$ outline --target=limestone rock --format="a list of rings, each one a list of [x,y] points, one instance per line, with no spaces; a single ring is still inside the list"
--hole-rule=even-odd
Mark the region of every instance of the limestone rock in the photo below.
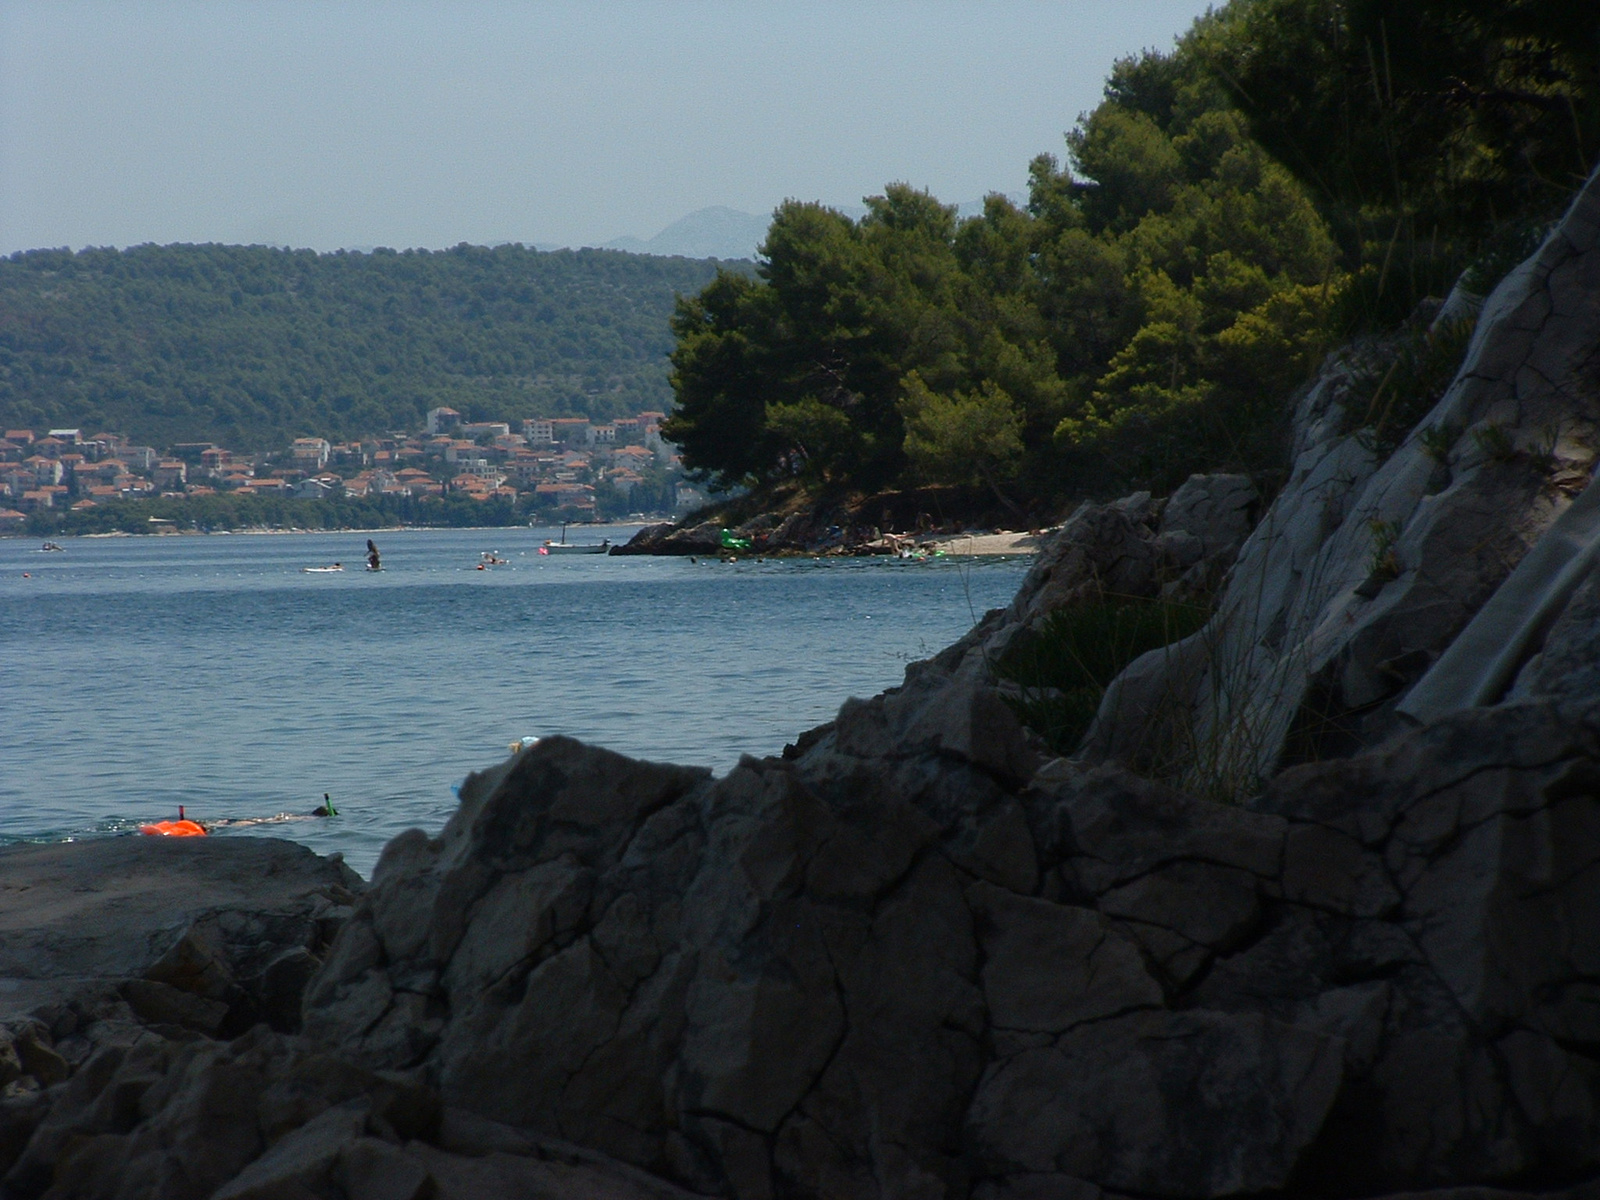
[[[1600,445],[1600,409],[1594,404],[1593,354],[1600,323],[1600,178],[1593,176],[1535,256],[1504,279],[1485,303],[1459,374],[1436,407],[1382,463],[1357,436],[1340,433],[1342,400],[1359,365],[1336,358],[1304,397],[1296,417],[1296,459],[1285,487],[1245,543],[1210,625],[1185,643],[1146,655],[1109,689],[1086,743],[1091,755],[1138,763],[1181,747],[1194,786],[1220,784],[1246,791],[1284,766],[1377,743],[1395,728],[1393,709],[1572,501],[1557,479],[1587,479]],[[1458,435],[1448,451],[1447,485],[1439,490],[1438,432]],[[1181,524],[1194,509],[1179,491],[1162,520]]]
[[[1232,474],[1197,475],[1193,475],[1169,497],[1162,511],[1158,537],[1170,538],[1185,534],[1198,542],[1198,557],[1236,554],[1255,525],[1260,499],[1257,489],[1248,476]]]
[[[1160,986],[1149,976],[1134,941],[1115,932],[1105,918],[1092,910],[1021,896],[981,882],[968,891],[969,900],[982,915],[984,963],[981,976],[990,1019],[996,1030],[1030,1033],[1063,1034],[1082,1024],[1139,1009],[1159,1007],[1164,999]]]

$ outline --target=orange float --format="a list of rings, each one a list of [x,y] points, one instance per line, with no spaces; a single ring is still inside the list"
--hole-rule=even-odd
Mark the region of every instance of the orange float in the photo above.
[[[140,831],[142,835],[179,837],[207,836],[207,830],[200,824],[185,817],[184,806],[180,806],[178,820],[165,820],[140,826]]]
[[[141,826],[140,832],[145,835],[166,836],[174,837],[207,836],[207,832],[199,823],[186,819],[179,820],[166,820]]]

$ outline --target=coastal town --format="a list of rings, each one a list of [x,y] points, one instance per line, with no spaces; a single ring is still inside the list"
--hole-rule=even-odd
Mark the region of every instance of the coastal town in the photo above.
[[[650,411],[601,423],[578,417],[531,417],[517,422],[468,422],[452,407],[429,409],[424,428],[343,442],[316,436],[301,437],[277,451],[241,452],[209,441],[183,442],[162,448],[134,444],[125,435],[72,428],[6,429],[0,439],[0,533],[22,531],[32,514],[47,510],[79,511],[117,502],[237,494],[317,500],[393,497],[420,500],[456,494],[478,501],[507,500],[525,513],[594,520],[604,499],[629,512],[683,512],[705,502],[705,493],[684,478],[678,450],[660,435],[665,413]]]

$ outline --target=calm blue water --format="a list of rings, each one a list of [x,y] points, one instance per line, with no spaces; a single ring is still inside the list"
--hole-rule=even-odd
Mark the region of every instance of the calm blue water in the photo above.
[[[455,806],[451,789],[470,771],[500,760],[514,737],[565,733],[640,757],[729,769],[742,753],[775,754],[798,732],[830,719],[847,695],[867,696],[899,682],[906,662],[933,653],[966,631],[985,610],[1009,602],[1028,564],[1025,558],[909,563],[883,559],[717,562],[536,554],[548,530],[395,531],[377,534],[385,571],[304,574],[303,566],[362,563],[366,534],[226,535],[64,540],[65,553],[40,553],[39,542],[0,538],[0,838],[60,838],[124,832],[185,807],[201,820],[307,813],[330,792],[340,816],[249,827],[336,852],[366,876],[385,841],[411,825],[437,831]],[[493,550],[510,564],[476,571],[481,552]]]

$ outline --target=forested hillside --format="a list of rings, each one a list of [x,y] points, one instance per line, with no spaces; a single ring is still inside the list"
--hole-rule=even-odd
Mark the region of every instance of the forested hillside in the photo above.
[[[714,275],[715,263],[599,250],[541,252],[514,246],[322,254],[257,246],[175,245],[80,251],[41,250],[0,258],[0,427],[81,426],[86,433],[109,429],[155,445],[208,439],[239,449],[280,446],[296,436],[350,437],[419,425],[427,409],[448,404],[472,420],[512,420],[535,414],[601,418],[668,406],[669,319],[676,296],[700,289]]]
[[[756,276],[723,274],[675,313],[677,413],[664,432],[685,447],[685,461],[727,483],[799,482],[836,491],[922,484],[984,484],[1011,508],[1088,491],[1171,486],[1191,471],[1236,468],[1270,476],[1283,466],[1286,399],[1326,352],[1353,337],[1374,336],[1367,413],[1380,440],[1408,413],[1428,406],[1396,391],[1425,389],[1464,331],[1452,329],[1446,345],[1423,345],[1403,325],[1426,296],[1444,296],[1462,274],[1481,291],[1544,230],[1600,153],[1600,7],[1568,0],[1482,5],[1462,0],[1233,0],[1198,20],[1172,54],[1148,53],[1116,64],[1101,104],[1068,134],[1065,164],[1046,154],[1033,161],[1025,206],[994,195],[972,220],[908,185],[892,184],[859,221],[815,204],[787,203],[775,215]]]

